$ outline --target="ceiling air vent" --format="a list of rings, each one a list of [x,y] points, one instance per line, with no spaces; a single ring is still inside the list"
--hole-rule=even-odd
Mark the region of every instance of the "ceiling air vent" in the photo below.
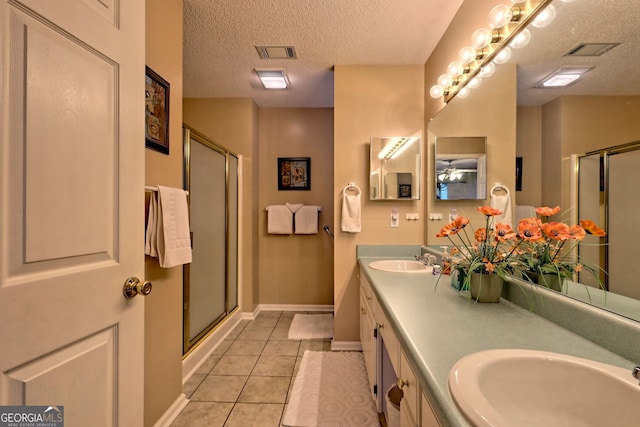
[[[570,56],[589,57],[600,56],[612,49],[621,43],[581,43],[562,56]]]
[[[295,48],[292,46],[256,46],[256,49],[261,59],[297,59]]]

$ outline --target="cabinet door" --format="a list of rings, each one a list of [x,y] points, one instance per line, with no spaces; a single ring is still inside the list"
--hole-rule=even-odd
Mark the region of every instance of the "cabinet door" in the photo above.
[[[421,395],[421,427],[441,427],[426,397],[423,392]]]
[[[410,412],[413,420],[417,418],[418,399],[419,393],[417,379],[404,354],[405,353],[400,352],[400,365],[399,382],[402,386],[404,396],[402,402],[406,404],[400,412]]]
[[[376,341],[374,335],[374,327],[375,327],[373,315],[368,305],[366,304],[365,295],[361,293],[360,304],[360,309],[361,313],[360,320],[360,337],[365,365],[369,382],[369,389],[373,399],[375,400],[376,396],[374,392],[374,387],[376,384]]]

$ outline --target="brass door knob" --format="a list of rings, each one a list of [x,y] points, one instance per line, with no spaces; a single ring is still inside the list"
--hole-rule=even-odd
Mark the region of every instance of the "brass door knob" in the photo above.
[[[139,294],[143,296],[150,294],[152,290],[152,286],[151,282],[147,281],[142,282],[136,277],[129,277],[125,282],[123,288],[123,294],[126,299],[131,299]]]

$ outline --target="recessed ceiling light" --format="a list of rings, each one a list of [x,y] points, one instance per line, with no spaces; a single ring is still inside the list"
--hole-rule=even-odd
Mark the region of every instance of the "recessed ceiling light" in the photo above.
[[[263,85],[267,89],[286,89],[290,86],[284,70],[282,69],[254,69]]]
[[[564,87],[573,84],[587,72],[594,68],[592,67],[562,67],[562,68],[544,78],[535,84],[534,87],[539,88],[547,88]]]

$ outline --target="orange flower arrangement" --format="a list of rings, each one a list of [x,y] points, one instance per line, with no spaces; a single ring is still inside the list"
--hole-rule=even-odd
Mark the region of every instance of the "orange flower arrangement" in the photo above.
[[[468,282],[469,273],[474,272],[488,274],[496,274],[504,279],[506,275],[515,273],[518,266],[518,253],[517,249],[522,240],[510,225],[502,223],[495,224],[493,228],[491,226],[492,218],[502,214],[500,210],[487,206],[477,208],[485,217],[485,227],[476,229],[473,233],[473,239],[469,237],[466,228],[469,224],[469,219],[465,217],[457,217],[452,223],[445,225],[435,237],[447,237],[454,247],[451,252],[453,258],[454,268],[463,273],[464,280]]]
[[[570,226],[561,222],[550,222],[548,218],[560,212],[560,207],[556,206],[555,208],[543,207],[537,208],[536,212],[540,217],[524,218],[518,225],[518,234],[525,241],[521,258],[526,267],[524,276],[528,278],[527,272],[532,272],[536,274],[554,274],[564,279],[573,279],[574,274],[585,270],[597,277],[596,269],[583,265],[571,255],[572,250],[582,241],[587,234],[603,237],[607,233],[590,220],[581,220],[579,225]],[[569,248],[563,248],[567,242],[572,242],[573,246]]]
[[[538,207],[535,212],[541,217],[525,218],[519,222],[516,232],[509,224],[499,223],[492,225],[492,218],[503,213],[498,210],[485,205],[477,209],[485,216],[485,227],[474,230],[472,239],[466,229],[470,221],[465,217],[458,217],[452,222],[444,226],[435,237],[447,237],[454,247],[451,251],[453,265],[464,278],[464,285],[468,285],[468,278],[471,272],[490,274],[497,274],[504,279],[508,275],[514,275],[530,279],[533,274],[554,274],[564,279],[573,279],[574,274],[585,270],[598,277],[595,269],[583,265],[576,259],[571,256],[572,249],[583,240],[587,233],[602,237],[606,233],[590,220],[581,220],[579,225],[570,226],[561,222],[550,222],[548,218],[560,212],[560,207]],[[567,242],[573,242],[574,246],[570,248],[563,248]]]

